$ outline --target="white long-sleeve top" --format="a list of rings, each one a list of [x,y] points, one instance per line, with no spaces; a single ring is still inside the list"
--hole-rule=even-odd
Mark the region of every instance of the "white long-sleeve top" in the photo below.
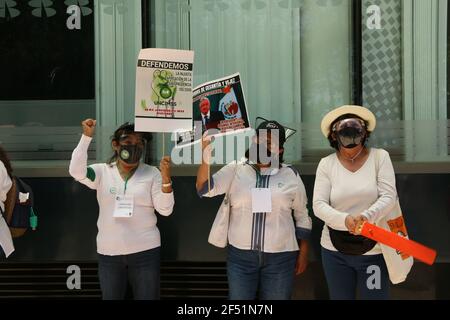
[[[97,241],[97,252],[104,255],[125,255],[144,251],[161,246],[159,230],[156,225],[157,221],[155,210],[165,216],[171,215],[174,205],[174,193],[162,193],[162,180],[160,172],[157,168],[141,163],[131,178],[127,182],[125,192],[125,182],[121,176],[115,163],[109,164],[104,163],[87,166],[87,151],[92,138],[83,135],[78,145],[73,152],[69,169],[71,176],[81,183],[97,191],[97,198],[99,206],[99,217],[97,223],[98,230]],[[118,218],[113,216],[116,195],[124,195],[134,195],[134,205],[132,218]]]
[[[286,252],[299,250],[298,239],[308,239],[312,226],[311,219],[308,214],[306,193],[304,185],[297,171],[293,168],[283,164],[280,169],[261,169],[261,177],[257,179],[257,170],[247,162],[243,160],[239,162],[235,161],[225,166],[212,176],[210,193],[206,182],[199,194],[200,196],[212,197],[229,192],[229,196],[231,208],[228,236],[228,240],[231,245],[243,250],[256,250],[271,253]],[[259,180],[259,187],[270,189],[271,195],[272,213],[252,213],[252,189],[257,186]]]
[[[0,213],[0,244],[4,252],[6,257],[7,257],[14,251],[14,247],[10,231],[8,226],[2,215]],[[9,191],[12,185],[12,182],[2,161],[0,161],[0,205],[3,213],[5,210],[5,206],[4,204],[6,200],[8,191]]]
[[[330,240],[328,227],[342,231],[347,231],[345,220],[348,215],[356,216],[361,214],[368,218],[369,222],[374,223],[390,212],[396,203],[397,197],[394,169],[388,151],[372,148],[366,161],[360,169],[353,173],[343,166],[335,153],[322,159],[317,168],[313,199],[313,210],[315,215],[325,222],[321,239],[321,246],[332,251],[337,251]],[[364,255],[370,255],[381,254],[381,249],[378,244]],[[377,167],[375,162],[377,158],[376,153],[378,153],[378,177],[376,176]]]

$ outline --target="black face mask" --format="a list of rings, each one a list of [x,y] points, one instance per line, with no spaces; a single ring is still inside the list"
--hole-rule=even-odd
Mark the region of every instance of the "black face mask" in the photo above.
[[[134,164],[139,162],[141,157],[143,153],[143,148],[137,145],[121,145],[119,151],[119,156],[121,160],[128,164]]]
[[[336,134],[337,140],[340,146],[348,149],[352,149],[357,147],[365,142],[365,132],[356,128],[348,127],[341,130]]]

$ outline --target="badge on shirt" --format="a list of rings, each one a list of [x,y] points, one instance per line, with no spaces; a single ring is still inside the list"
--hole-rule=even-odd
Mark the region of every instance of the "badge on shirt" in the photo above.
[[[128,218],[132,217],[133,213],[134,203],[134,197],[131,195],[116,195],[115,200],[115,207],[113,215],[116,218]]]
[[[19,203],[26,203],[28,201],[29,197],[29,193],[25,193],[19,192]]]
[[[271,194],[271,192],[269,188],[253,188],[252,191],[252,212],[255,213],[260,212],[264,212],[268,213],[272,211]]]

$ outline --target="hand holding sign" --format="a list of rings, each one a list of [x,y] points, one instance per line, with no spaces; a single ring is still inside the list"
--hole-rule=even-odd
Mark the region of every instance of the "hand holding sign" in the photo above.
[[[161,159],[160,164],[160,169],[163,183],[170,183],[171,178],[170,167],[171,158],[169,156],[165,156]]]
[[[205,163],[210,164],[211,155],[211,151],[212,147],[211,145],[213,137],[212,136],[208,136],[207,132],[205,132],[202,137],[202,161]]]

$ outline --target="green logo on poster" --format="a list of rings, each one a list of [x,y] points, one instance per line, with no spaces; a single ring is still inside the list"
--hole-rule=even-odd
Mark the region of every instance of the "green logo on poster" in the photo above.
[[[170,82],[173,77],[172,72],[165,70],[155,70],[153,74],[152,90],[152,94],[151,98],[155,105],[160,106],[160,105],[165,106],[169,105],[172,106],[176,106],[176,103],[174,101],[177,89],[176,86],[170,85]]]

